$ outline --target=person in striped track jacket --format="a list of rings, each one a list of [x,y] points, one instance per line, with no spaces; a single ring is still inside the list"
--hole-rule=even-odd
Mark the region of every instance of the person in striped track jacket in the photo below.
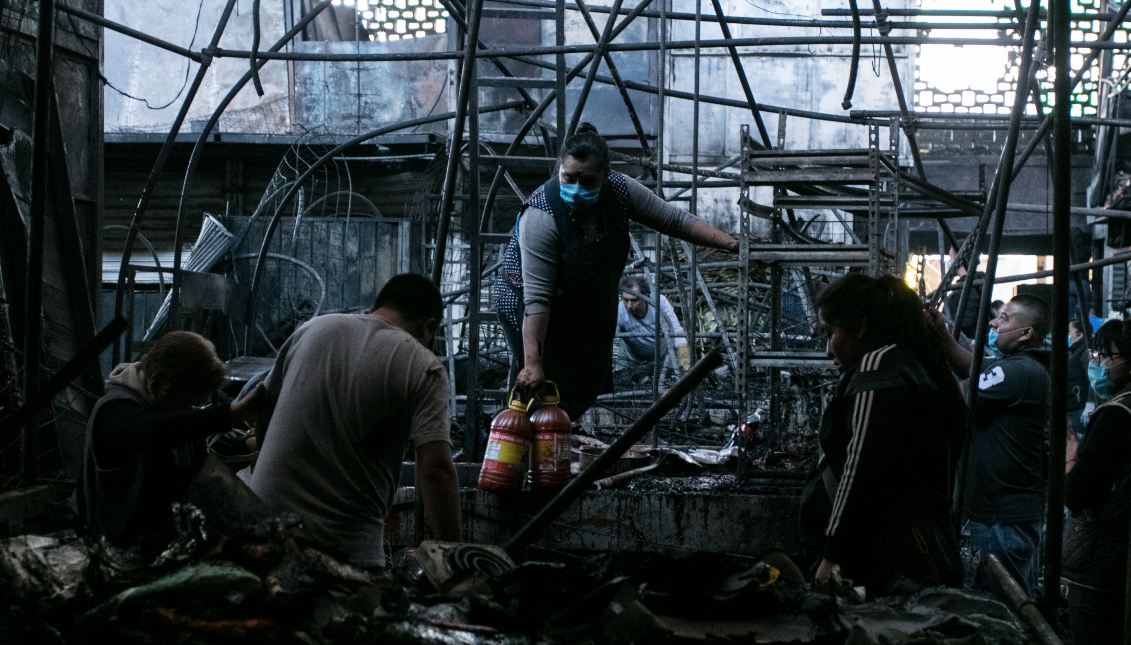
[[[924,320],[922,301],[897,275],[874,278],[861,274],[851,274],[833,283],[817,300],[820,324],[828,338],[828,353],[843,375],[823,416],[819,433],[820,457],[807,482],[802,499],[801,528],[803,543],[817,585],[849,580],[876,595],[909,590],[924,585],[962,586],[962,567],[955,527],[949,515],[956,459],[968,420],[960,393],[947,365],[939,340]]]

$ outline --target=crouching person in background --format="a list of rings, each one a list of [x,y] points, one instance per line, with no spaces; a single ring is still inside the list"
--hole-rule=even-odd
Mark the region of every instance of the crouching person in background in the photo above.
[[[111,372],[105,395],[98,400],[87,423],[82,476],[76,496],[79,513],[94,534],[104,536],[116,547],[140,546],[146,555],[160,551],[169,537],[171,504],[179,499],[200,468],[206,454],[205,437],[227,431],[250,417],[262,393],[257,389],[238,403],[207,405],[213,392],[224,382],[225,368],[216,355],[213,344],[196,333],[177,331],[164,335],[139,362],[119,365]]]

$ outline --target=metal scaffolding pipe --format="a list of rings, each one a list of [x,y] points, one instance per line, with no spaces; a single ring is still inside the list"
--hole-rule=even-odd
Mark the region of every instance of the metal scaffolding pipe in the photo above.
[[[42,319],[41,315],[45,228],[47,208],[50,161],[49,145],[51,106],[54,90],[53,65],[55,20],[55,0],[39,0],[36,45],[36,65],[32,133],[32,170],[31,203],[28,218],[28,247],[25,294],[23,353],[23,402],[32,407],[26,411],[21,433],[21,485],[27,487],[35,485],[38,479],[38,425],[36,421],[37,405],[40,401]]]
[[[159,177],[163,170],[181,127],[210,67],[211,57],[205,57],[202,61],[172,124],[144,187],[135,210],[124,245],[115,298],[115,315],[120,316],[122,312],[126,273],[141,221],[145,213]],[[238,0],[228,0],[222,12],[211,41],[213,47],[218,44]],[[175,295],[179,285],[180,251],[179,246],[174,253],[173,291]],[[121,355],[121,342],[119,338],[114,344],[112,351],[112,360],[117,361]],[[178,304],[175,297],[173,305]]]
[[[1054,110],[1053,114],[1048,115],[1042,121],[1036,132],[1019,156],[1013,179],[1017,177],[1025,163],[1035,150],[1052,124],[1054,117],[1061,110]],[[1125,0],[1095,43],[1101,44],[1110,40],[1122,23],[1131,7],[1131,0]],[[1092,51],[1085,59],[1079,69],[1078,73],[1074,74],[1068,91],[1071,93],[1082,80],[1101,50]]]
[[[551,103],[557,99],[558,89],[546,93],[541,103],[528,115],[526,120],[520,128],[503,156],[511,156],[520,148],[523,139],[535,123],[539,122],[541,116]],[[497,170],[486,198],[483,210],[483,222],[487,219],[492,211],[494,203],[503,175],[504,167],[500,166]],[[646,8],[652,0],[642,0],[637,6],[627,14],[620,24],[615,27],[612,38],[616,37],[628,27]],[[564,78],[559,78],[559,82],[566,83],[580,73],[592,59],[590,55],[581,59],[573,68],[569,70]],[[550,67],[556,70],[556,65]]]
[[[632,123],[642,150],[642,155],[646,157],[651,155],[647,137],[637,112],[613,58],[606,51],[604,59],[614,83],[617,87]],[[581,13],[595,40],[599,38],[599,33],[586,4],[581,0],[577,0],[577,6]]]
[[[470,0],[467,6],[469,10],[463,66],[452,136],[449,148],[449,156],[442,193],[431,277],[434,284],[440,287],[441,283],[448,234],[454,202],[455,181],[461,155],[464,127],[473,78],[477,73],[475,56],[481,19],[483,0]],[[470,145],[476,147],[479,143],[473,140]]]
[[[894,50],[891,44],[884,44],[884,50],[898,104],[902,128],[907,139],[914,166],[921,180],[927,181],[916,137],[914,124],[908,118],[909,112],[894,54]],[[947,241],[953,248],[958,248],[959,244],[956,237],[944,219],[937,217],[936,222]],[[873,0],[879,26],[879,32],[886,37],[890,31],[886,24],[886,18],[879,0]],[[859,35],[854,42],[854,49],[859,52]]]
[[[103,17],[76,7],[70,7],[65,4],[57,4],[58,11],[64,12],[102,27],[122,34],[154,46],[190,59],[198,63],[202,62],[203,56],[201,54],[157,38],[145,33],[109,20]]]
[[[195,184],[196,171],[206,145],[221,116],[242,89],[254,77],[250,69],[235,83],[213,111],[208,120],[203,127],[191,152],[185,173],[178,209],[175,231],[174,247],[178,252],[183,244],[184,227],[187,219],[188,202]],[[297,35],[324,10],[331,5],[330,0],[326,0],[316,5],[269,48],[268,52],[277,51]],[[121,315],[121,292],[118,288],[115,295],[115,315]],[[176,308],[170,306],[173,321],[179,313],[179,295],[175,300]],[[266,64],[267,60],[257,60],[257,67],[261,68]],[[174,289],[179,288],[179,282],[174,275]],[[113,360],[117,361],[117,345],[115,345]],[[173,269],[179,269],[179,263],[175,263]],[[240,240],[243,236],[237,235],[235,239]],[[124,257],[123,262],[129,259]]]
[[[1088,262],[1071,265],[1068,271],[1074,274],[1115,264],[1131,262],[1131,252],[1124,252],[1110,257]],[[1041,271],[995,278],[994,283],[1000,284],[1052,277],[1056,274],[1054,270]],[[952,291],[962,288],[956,285],[949,285],[943,290]],[[984,280],[975,280],[972,286],[981,286]]]
[[[724,13],[719,0],[711,0],[721,30],[733,65],[737,74],[749,108],[754,118],[762,144],[767,148],[772,148],[772,143],[762,119],[758,104],[754,97],[737,50],[736,41],[732,36]],[[697,38],[693,42],[698,56],[701,40]]]
[[[463,59],[464,53],[456,51],[440,52],[368,53],[331,54],[308,52],[279,52],[268,54],[259,53],[259,58],[281,60],[347,62],[406,62]],[[852,37],[828,36],[798,36],[794,37],[771,37],[712,40],[703,40],[701,46],[707,48],[796,46],[801,45],[852,45]],[[862,37],[862,44],[919,46],[926,45],[1021,47],[1022,40],[1011,38],[938,38],[923,36]],[[562,54],[594,53],[597,45],[557,45],[549,46],[500,48],[477,52],[476,58],[512,58],[518,56],[532,56]],[[1131,51],[1131,43],[1097,41],[1072,41],[1071,49],[1093,50],[1092,58],[1102,50]],[[610,43],[607,51],[657,51],[660,47],[658,43],[636,42],[632,43]],[[234,50],[218,48],[205,48],[201,53],[218,58],[251,58],[250,50]],[[673,50],[694,49],[696,43],[692,41],[670,41],[666,47]]]
[[[730,24],[835,29],[853,29],[853,23],[848,21],[826,20],[808,20],[729,16],[727,20]],[[997,31],[1016,26],[1012,24],[996,22],[978,22],[966,23],[944,22],[926,23],[918,21],[891,22],[892,29],[917,31],[922,30],[947,29],[965,30],[984,29]],[[499,0],[500,3],[521,6],[553,8],[554,3],[546,0]],[[670,20],[693,21],[695,14],[670,11],[667,15]],[[654,11],[642,13],[642,17],[657,18],[660,13]],[[592,12],[608,12],[608,7],[593,7]],[[874,21],[861,27],[871,29],[878,28]],[[708,22],[715,22],[717,18],[710,16],[705,16],[701,19]],[[567,9],[576,10],[581,7],[567,3]],[[862,11],[860,15],[873,15],[871,11]],[[887,15],[900,15],[894,10],[890,10]],[[834,15],[851,16],[851,11]],[[1098,19],[1089,14],[1087,20]],[[1010,15],[1003,18],[1014,18]]]
[[[1068,120],[1071,104],[1069,36],[1071,31],[1070,0],[1050,0],[1053,54],[1056,76],[1054,84],[1055,105],[1053,109],[1056,116],[1053,140],[1053,248],[1054,264],[1052,316],[1051,399],[1044,569],[1044,599],[1047,611],[1052,612],[1059,606],[1061,599],[1061,555],[1064,515],[1063,509],[1067,420],[1067,334],[1069,291],[1069,263],[1071,188],[1071,136]]]
[[[966,401],[968,409],[972,411],[976,409],[983,354],[988,334],[989,315],[992,298],[993,279],[996,274],[999,253],[1010,189],[1021,118],[1028,102],[1028,90],[1029,68],[1033,64],[1034,34],[1037,24],[1038,2],[1031,5],[1026,24],[1024,45],[1019,64],[1018,88],[1015,94],[1009,130],[995,177],[998,192],[987,200],[986,209],[995,209],[989,241],[985,286],[981,289],[976,332],[973,346],[971,363],[966,390]],[[954,503],[957,517],[961,518],[964,501],[966,466],[969,458],[970,440],[968,435],[960,457],[959,477],[956,482]],[[968,272],[968,283],[973,282],[974,276]],[[955,327],[961,327],[961,318],[955,321]]]
[[[567,137],[573,135],[579,123],[589,94],[591,90],[594,78],[606,53],[606,49],[611,39],[613,28],[623,0],[614,0],[613,6],[604,27],[604,31],[598,41],[590,68],[577,101],[569,126],[565,134],[558,133],[562,141]]]

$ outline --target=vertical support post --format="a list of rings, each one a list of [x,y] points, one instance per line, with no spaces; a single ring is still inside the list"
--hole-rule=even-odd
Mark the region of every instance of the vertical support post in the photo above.
[[[469,62],[470,68],[468,104],[468,128],[469,138],[467,186],[467,197],[462,210],[463,227],[468,244],[469,295],[468,300],[468,357],[465,414],[465,450],[470,461],[479,458],[479,421],[480,405],[478,371],[480,324],[482,246],[480,242],[480,227],[478,218],[480,181],[479,168],[479,97],[477,63],[473,57]],[[467,6],[470,16],[475,23],[479,24],[483,5],[483,0],[470,0]]]
[[[578,126],[596,75],[602,61],[607,53],[607,49],[623,0],[615,0],[607,18],[604,30],[597,41],[590,68],[574,109],[570,122],[567,135],[572,135]]]
[[[557,140],[556,151],[559,155],[567,135],[567,122],[566,117],[567,103],[566,89],[568,81],[566,63],[566,54],[558,53],[555,60],[556,66],[556,118]],[[556,46],[564,47],[566,43],[565,20],[566,0],[556,0],[555,11]]]
[[[662,373],[663,357],[662,345],[663,341],[661,330],[664,315],[660,305],[661,301],[662,254],[663,236],[657,232],[654,237],[654,263],[652,293],[652,306],[654,310],[654,340],[652,391],[653,401],[657,401],[660,395],[659,382]],[[653,431],[653,444],[656,445],[656,435]]]
[[[54,93],[53,74],[53,53],[55,18],[55,0],[39,0],[33,130],[31,205],[28,226],[28,263],[26,277],[23,350],[23,363],[24,377],[23,401],[29,405],[39,399],[42,325],[41,317],[44,241],[49,163],[49,144],[51,101]],[[33,486],[38,478],[38,440],[37,409],[33,408],[28,413],[21,433],[22,455],[21,486]]]
[[[120,316],[122,312],[124,292],[125,272],[132,254],[133,246],[137,239],[139,226],[148,206],[149,201],[181,127],[209,68],[212,60],[211,56],[204,56],[159,152],[153,167],[150,172],[131,221],[123,249],[115,295],[115,315]],[[225,7],[210,44],[211,48],[217,46],[237,0],[229,0]],[[111,357],[111,364],[118,362],[121,338],[114,341]],[[180,242],[178,237],[175,241],[176,248],[173,269],[178,270]],[[175,283],[178,275],[174,273],[173,278]],[[178,224],[177,235],[179,236],[180,228]],[[176,313],[175,306],[170,313]]]
[[[868,217],[868,224],[869,274],[877,278],[881,274],[883,241],[881,237],[880,216],[880,166],[878,157],[879,153],[879,129],[877,124],[869,122],[868,127],[869,155],[869,164],[873,177],[868,189],[869,208]]]
[[[747,385],[750,345],[749,322],[749,215],[746,209],[739,208],[739,277],[736,325],[734,376],[737,402],[737,425],[741,428],[748,418]],[[746,183],[747,172],[750,167],[750,154],[754,145],[750,137],[749,125],[743,124],[741,128],[741,137],[740,196],[749,198],[749,187]],[[740,460],[738,466],[738,476],[740,480],[746,478],[751,464],[750,456],[748,450],[750,437],[743,433],[739,433]],[[721,320],[716,319],[719,329],[723,328]]]
[[[990,307],[1005,217],[1012,181],[1021,120],[1027,103],[1029,68],[1033,61],[1033,38],[1040,7],[1039,3],[1032,3],[1027,19],[1014,104],[1011,113],[1006,140],[991,189],[992,203],[988,200],[983,215],[986,227],[991,222],[986,213],[993,213],[987,255],[987,267],[980,297],[976,332],[973,346],[969,378],[966,388],[966,403],[969,410],[976,410],[978,391],[978,381],[982,368],[982,361],[988,330]],[[954,497],[954,515],[960,522],[963,514],[965,479],[970,450],[970,441],[968,436],[960,457]],[[973,272],[967,274],[966,288],[972,292]],[[971,266],[976,268],[978,255],[976,244]],[[1057,554],[1059,554],[1061,536],[1057,536]],[[1059,565],[1055,582],[1059,584]],[[1061,452],[1062,470],[1064,460]]]
[[[1070,0],[1050,0],[1053,52],[1056,75],[1054,86],[1055,100],[1053,176],[1053,242],[1054,268],[1052,315],[1051,400],[1048,485],[1045,548],[1044,595],[1047,613],[1053,611],[1060,603],[1061,551],[1063,536],[1063,508],[1067,410],[1067,322],[1068,318],[1071,185],[1071,137],[1070,122],[1071,88],[1070,46],[1071,18]]]
[[[180,109],[160,152],[147,184],[140,201],[128,234],[122,264],[124,269],[134,240],[129,237],[135,233],[158,176],[166,161],[161,155],[167,157],[197,92],[201,86],[212,61],[211,56],[204,56]],[[179,217],[175,232],[173,270],[170,305],[166,326],[177,324],[179,317],[182,254],[184,235],[184,219]],[[235,8],[237,0],[228,0],[209,44],[209,49],[217,48],[232,12]],[[119,282],[123,279],[120,273]]]
[[[136,296],[136,269],[129,267],[127,283],[125,317],[129,324],[125,333],[123,348],[123,362],[127,363],[132,362],[132,345],[134,333],[135,310]]]
[[[784,275],[784,269],[777,263],[771,266],[770,283],[770,347],[771,351],[780,351],[782,347],[782,306]],[[770,423],[766,436],[771,442],[775,441],[779,433],[784,418],[782,400],[782,369],[778,367],[770,367]],[[780,234],[776,233],[774,243],[781,243]],[[781,225],[776,222],[773,227],[778,230]]]
[[[656,193],[661,199],[665,198],[663,190],[663,167],[665,156],[664,133],[664,125],[666,90],[666,59],[667,23],[667,9],[669,0],[660,0],[658,32],[659,36],[659,48],[657,54],[657,113],[656,150]]]
[[[692,182],[689,212],[697,217],[699,171],[699,129],[700,107],[701,38],[702,0],[696,0],[694,38],[695,42],[694,57],[692,147]],[[695,305],[697,298],[695,277],[698,271],[697,248],[689,245],[688,301],[689,305],[685,317],[685,329],[692,363],[697,362]]]
[[[468,28],[466,36],[460,83],[453,129],[453,134],[442,193],[431,277],[433,282],[440,287],[453,206],[456,175],[459,168],[464,127],[475,69],[475,57],[478,41],[482,0],[468,0]]]
[[[903,267],[907,259],[907,254],[902,242],[902,234],[899,227],[899,189],[900,177],[899,173],[895,173],[886,183],[886,197],[890,199],[892,204],[889,212],[890,222],[890,228],[895,236],[893,248],[895,253],[891,269],[896,275],[904,274]],[[889,122],[889,153],[895,168],[899,168],[899,119],[893,117]]]

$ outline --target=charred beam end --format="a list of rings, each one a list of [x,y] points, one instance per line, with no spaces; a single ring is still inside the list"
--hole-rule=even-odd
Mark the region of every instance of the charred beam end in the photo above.
[[[984,565],[995,577],[1003,590],[1025,623],[1030,627],[1041,644],[1045,645],[1061,645],[1061,641],[1032,601],[1004,567],[996,556],[991,554]]]
[[[527,524],[503,546],[510,553],[522,550],[532,541],[593,483],[607,468],[650,430],[668,412],[672,409],[712,371],[724,363],[719,348],[713,348],[681,378],[587,468],[576,477]]]

